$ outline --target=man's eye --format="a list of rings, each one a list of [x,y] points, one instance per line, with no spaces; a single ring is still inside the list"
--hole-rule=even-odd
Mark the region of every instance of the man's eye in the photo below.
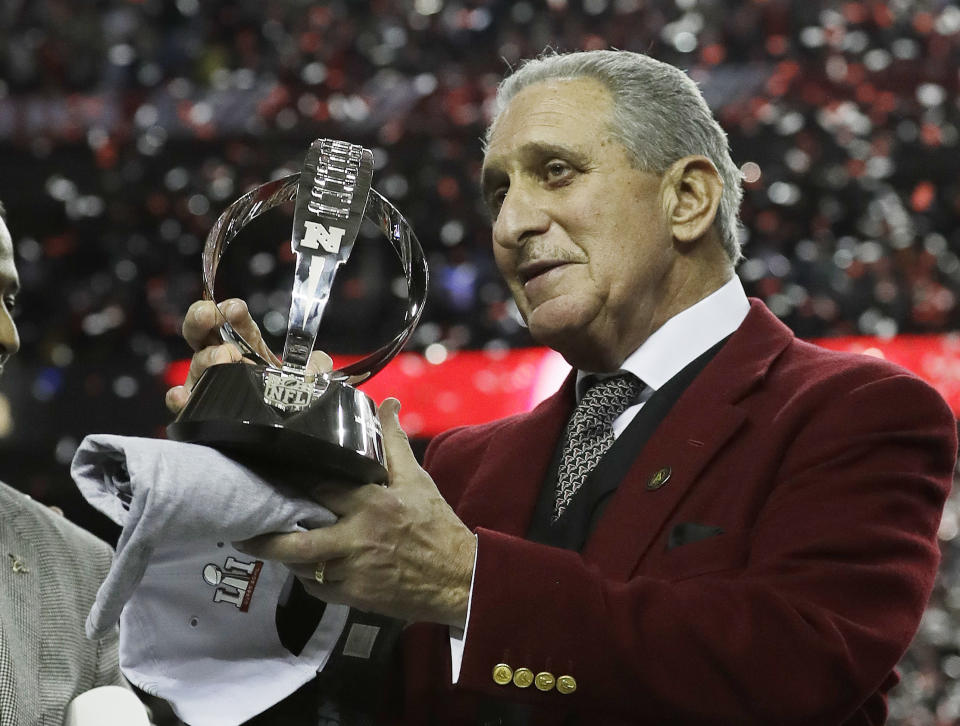
[[[4,304],[8,312],[12,313],[16,308],[16,298],[12,296],[5,296],[4,299]]]
[[[493,191],[488,197],[488,207],[495,216],[496,214],[502,206],[507,193],[506,187],[502,187]]]
[[[546,174],[549,179],[554,180],[563,178],[569,174],[572,171],[569,165],[563,162],[557,161],[552,161],[546,165]]]

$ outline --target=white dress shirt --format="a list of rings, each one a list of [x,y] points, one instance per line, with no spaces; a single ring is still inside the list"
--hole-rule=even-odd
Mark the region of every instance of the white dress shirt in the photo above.
[[[645,386],[639,397],[639,402],[627,408],[613,423],[614,438],[619,437],[649,398],[659,389],[691,362],[737,329],[749,312],[749,303],[739,278],[735,275],[717,290],[667,321],[624,361],[620,369],[635,374]],[[462,630],[450,627],[452,682],[458,681],[470,618],[473,587],[472,581],[467,613],[466,627]],[[576,396],[578,403],[584,392],[584,380],[593,374],[588,371],[577,371]]]

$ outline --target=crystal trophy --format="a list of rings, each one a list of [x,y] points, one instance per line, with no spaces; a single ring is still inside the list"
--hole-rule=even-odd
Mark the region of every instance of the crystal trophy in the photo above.
[[[215,300],[214,285],[221,257],[238,232],[265,211],[295,199],[291,246],[296,259],[287,331],[282,357],[256,349],[224,319],[220,327],[223,340],[237,344],[244,356],[244,361],[209,367],[196,384],[185,407],[166,430],[171,439],[208,445],[238,457],[261,460],[363,483],[386,481],[382,436],[374,401],[355,387],[378,372],[400,351],[418,323],[426,297],[428,274],[423,251],[411,227],[389,201],[372,188],[373,156],[370,150],[341,140],[319,139],[309,147],[301,172],[256,187],[229,205],[209,232],[203,253],[204,298]],[[402,264],[407,286],[404,326],[389,342],[352,364],[325,373],[310,369],[310,359],[337,270],[349,259],[364,218],[374,223],[388,240]]]

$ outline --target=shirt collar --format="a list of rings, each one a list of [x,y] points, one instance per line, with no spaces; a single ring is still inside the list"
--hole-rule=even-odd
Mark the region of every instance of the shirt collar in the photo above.
[[[717,290],[690,307],[672,317],[658,329],[622,363],[621,369],[633,373],[652,390],[657,390],[695,359],[736,330],[749,312],[749,302],[739,278],[735,275]],[[577,371],[577,401],[583,395],[585,378],[594,373]]]

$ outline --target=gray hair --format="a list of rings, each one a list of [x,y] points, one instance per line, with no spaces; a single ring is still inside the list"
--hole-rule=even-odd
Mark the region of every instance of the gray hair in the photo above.
[[[543,81],[592,78],[601,82],[610,92],[614,103],[610,132],[632,155],[636,168],[661,175],[678,159],[694,154],[705,156],[715,165],[724,184],[716,224],[724,250],[733,263],[741,258],[739,232],[739,209],[742,197],[741,173],[731,158],[726,134],[714,118],[695,82],[678,68],[638,53],[614,50],[596,50],[559,54],[549,50],[537,58],[528,60],[499,84],[492,121],[486,132],[485,143],[489,143],[493,129],[500,115],[512,99],[524,88]]]

